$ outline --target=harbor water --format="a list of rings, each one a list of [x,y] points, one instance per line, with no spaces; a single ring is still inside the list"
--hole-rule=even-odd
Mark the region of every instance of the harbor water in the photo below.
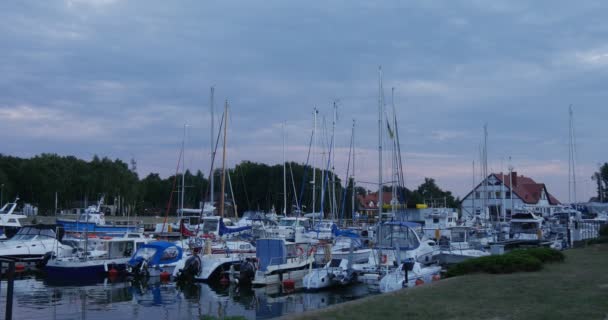
[[[248,319],[267,319],[322,308],[331,305],[361,298],[370,294],[367,286],[360,284],[328,291],[308,292],[300,289],[290,293],[282,293],[278,287],[256,288],[240,288],[236,286],[209,285],[204,283],[198,283],[180,286],[173,282],[165,283],[158,282],[116,281],[106,280],[88,284],[64,283],[51,283],[40,274],[31,274],[17,278],[14,284],[13,319],[97,319],[101,320],[138,319],[198,319],[232,317],[238,316]],[[0,303],[3,317],[6,301],[7,282],[3,279],[0,291]]]

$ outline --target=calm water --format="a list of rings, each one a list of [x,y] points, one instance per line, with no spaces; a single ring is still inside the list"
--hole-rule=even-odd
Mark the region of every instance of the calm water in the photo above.
[[[220,318],[224,316],[241,316],[251,319],[267,319],[289,314],[322,308],[330,305],[360,298],[370,294],[365,285],[357,285],[330,291],[312,292],[297,291],[289,294],[279,294],[278,288],[242,289],[233,286],[229,287],[213,286],[200,283],[181,288],[174,283],[142,283],[123,281],[112,282],[108,281],[84,285],[61,283],[50,283],[40,275],[29,275],[15,281],[13,319],[100,319],[107,320],[130,319],[198,319],[202,316],[209,315]],[[4,317],[4,309],[6,301],[6,282],[3,281],[0,293],[1,313],[0,317]]]

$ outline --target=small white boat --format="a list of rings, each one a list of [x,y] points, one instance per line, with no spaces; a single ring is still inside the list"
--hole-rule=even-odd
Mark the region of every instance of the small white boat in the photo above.
[[[356,238],[342,237],[336,237],[332,245],[317,245],[315,248],[315,263],[319,264],[323,264],[333,259],[347,259],[353,263],[365,263],[368,259],[372,249],[368,248],[363,248],[361,240]],[[326,252],[329,247],[330,249],[330,254]]]
[[[441,267],[437,266],[430,266],[424,267],[418,262],[412,260],[401,264],[398,268],[385,275],[380,281],[379,286],[380,292],[389,292],[398,290],[404,288],[409,288],[440,280],[440,275]]]
[[[178,263],[174,269],[173,276],[182,279],[190,279],[196,281],[210,281],[219,279],[225,271],[230,270],[233,266],[238,265],[246,258],[255,256],[256,248],[250,243],[243,241],[228,241],[213,244],[208,241],[205,245],[203,252],[199,250]]]
[[[146,243],[149,239],[142,237],[137,238],[127,237],[114,238],[95,240],[96,244],[91,250],[88,250],[88,244],[83,251],[77,250],[75,254],[64,256],[52,257],[48,262],[45,267],[46,274],[56,280],[93,279],[104,276],[109,272],[117,274],[126,270],[127,264],[135,250],[140,246]],[[89,241],[88,239],[83,241]]]
[[[313,269],[303,277],[303,287],[308,290],[315,290],[327,288],[340,285],[347,285],[352,283],[357,280],[357,275],[351,267],[350,262],[346,259],[333,259],[322,268]]]

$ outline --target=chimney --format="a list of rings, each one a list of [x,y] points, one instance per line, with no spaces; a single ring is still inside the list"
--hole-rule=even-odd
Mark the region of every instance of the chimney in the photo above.
[[[511,172],[511,178],[513,186],[511,187],[517,187],[517,173],[518,172],[515,171]]]

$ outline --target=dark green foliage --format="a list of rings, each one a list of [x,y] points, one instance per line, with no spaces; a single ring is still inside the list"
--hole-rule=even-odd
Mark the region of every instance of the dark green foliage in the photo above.
[[[541,269],[543,263],[552,262],[560,262],[564,261],[565,257],[562,252],[548,248],[532,248],[530,249],[521,249],[512,251],[502,255],[489,256],[471,259],[455,265],[448,269],[447,276],[450,277],[480,272],[491,273],[510,273],[522,271],[537,271]]]
[[[602,226],[599,231],[599,236],[602,237],[608,237],[608,224],[606,224]]]
[[[538,259],[543,263],[552,262],[561,262],[565,260],[565,255],[560,251],[549,248],[543,247],[538,248],[520,249],[509,252],[508,254],[513,255],[530,255]]]
[[[208,315],[202,315],[204,316],[200,316],[200,320],[245,320],[246,318],[242,316],[228,316],[220,318],[214,316]]]

